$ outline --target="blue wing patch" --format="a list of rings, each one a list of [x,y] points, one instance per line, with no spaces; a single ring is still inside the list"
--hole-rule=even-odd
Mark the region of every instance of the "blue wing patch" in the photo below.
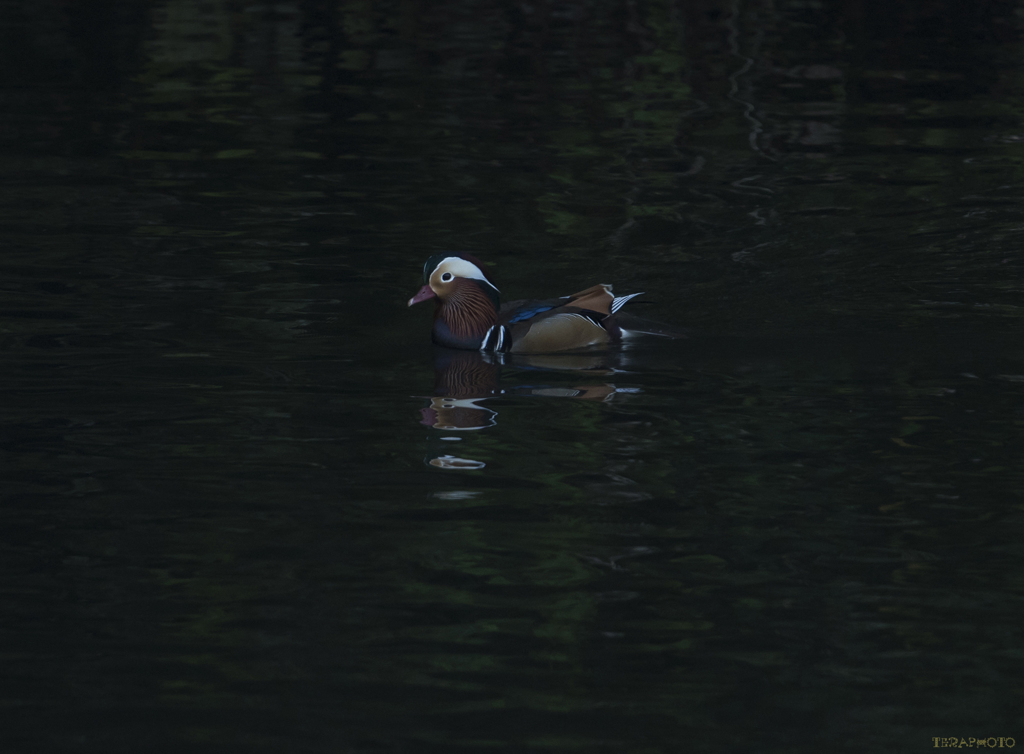
[[[560,305],[542,305],[525,308],[519,311],[509,320],[509,324],[515,324],[530,319],[539,314],[555,308]]]

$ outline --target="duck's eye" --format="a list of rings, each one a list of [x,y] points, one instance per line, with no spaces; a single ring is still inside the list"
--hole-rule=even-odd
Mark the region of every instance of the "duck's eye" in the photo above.
[[[449,272],[446,272],[442,274],[441,278],[442,282],[450,282],[453,278],[453,274]]]

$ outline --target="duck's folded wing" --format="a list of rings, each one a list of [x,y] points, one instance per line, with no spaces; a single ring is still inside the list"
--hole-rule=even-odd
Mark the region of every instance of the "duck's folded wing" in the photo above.
[[[503,307],[500,313],[500,321],[506,324],[514,324],[532,319],[538,315],[559,307],[563,305],[563,301],[557,300],[556,301],[538,302],[512,302],[519,305],[517,306]]]
[[[575,293],[563,300],[564,305],[587,310],[606,315],[611,315],[614,298],[611,284],[598,284],[579,292]]]
[[[543,300],[516,300],[503,303],[499,310],[499,320],[506,321],[513,318],[526,319],[537,314],[566,304],[568,298],[554,298]]]

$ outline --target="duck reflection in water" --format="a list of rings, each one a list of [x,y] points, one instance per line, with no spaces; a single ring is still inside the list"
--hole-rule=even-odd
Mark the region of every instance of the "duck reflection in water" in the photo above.
[[[482,405],[486,399],[501,395],[608,401],[620,394],[637,392],[636,389],[618,388],[613,384],[578,384],[568,387],[532,384],[501,387],[500,380],[502,364],[518,369],[552,372],[580,372],[582,377],[602,378],[613,374],[621,360],[621,352],[606,352],[591,354],[553,354],[510,357],[506,355],[435,348],[435,381],[429,407],[421,409],[421,423],[438,430],[482,430],[497,424],[497,411]]]

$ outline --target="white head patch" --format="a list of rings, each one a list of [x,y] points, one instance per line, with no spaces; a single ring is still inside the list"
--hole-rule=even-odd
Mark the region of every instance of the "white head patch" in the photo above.
[[[479,267],[471,262],[460,257],[452,257],[444,258],[435,268],[431,276],[431,281],[435,275],[449,273],[455,277],[459,277],[479,280],[489,285],[497,291],[498,290],[486,277]]]

